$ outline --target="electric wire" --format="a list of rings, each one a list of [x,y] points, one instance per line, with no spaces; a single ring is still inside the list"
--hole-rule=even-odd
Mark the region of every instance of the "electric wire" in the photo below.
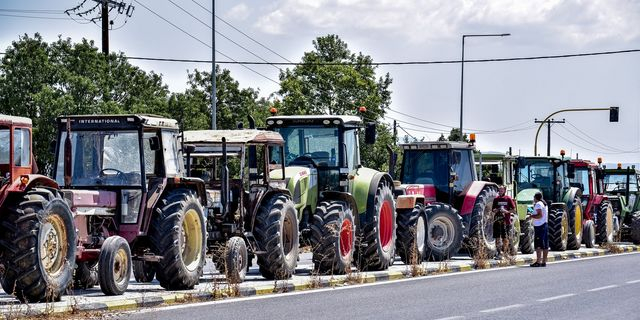
[[[562,140],[570,144],[579,149],[582,149],[593,152],[597,154],[602,154],[615,155],[619,154],[636,153],[640,153],[640,148],[633,150],[625,152],[604,152],[601,150],[596,150],[588,148],[584,146],[578,145],[561,135],[555,130],[551,128],[551,132],[553,133]]]
[[[598,147],[609,149],[612,151],[622,152],[624,150],[617,148],[614,147],[601,142],[597,139],[591,136],[584,131],[582,130],[578,127],[574,125],[569,121],[565,120],[566,124],[567,124],[591,140],[587,140],[587,142],[597,143]],[[566,130],[572,133],[574,133],[570,130],[567,130],[567,128],[563,128]],[[584,138],[577,135],[578,136],[582,139],[584,140]]]

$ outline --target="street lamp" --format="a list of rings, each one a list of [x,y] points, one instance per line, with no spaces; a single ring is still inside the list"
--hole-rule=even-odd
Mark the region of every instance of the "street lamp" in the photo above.
[[[464,77],[464,46],[466,37],[499,37],[510,36],[510,33],[505,33],[501,34],[470,34],[462,36],[462,48],[461,71],[461,79],[460,102],[460,141],[463,141],[463,99]]]

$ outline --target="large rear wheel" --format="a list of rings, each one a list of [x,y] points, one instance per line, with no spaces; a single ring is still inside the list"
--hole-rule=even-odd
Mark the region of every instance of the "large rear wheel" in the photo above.
[[[579,197],[575,197],[572,208],[568,214],[569,220],[569,224],[570,230],[568,234],[567,249],[572,250],[579,250],[581,246],[583,234],[583,210],[582,203]]]
[[[613,210],[611,204],[605,200],[597,209],[596,224],[596,234],[597,232],[596,241],[598,244],[611,243],[613,242],[614,232],[614,223]]]
[[[150,233],[151,242],[155,252],[163,258],[156,264],[156,277],[162,287],[169,290],[180,290],[191,289],[199,283],[199,279],[202,272],[205,260],[205,248],[206,240],[205,223],[202,205],[192,190],[184,189],[176,189],[168,192],[159,203],[153,218]]]
[[[0,250],[4,252],[5,271],[2,282],[5,292],[14,294],[21,302],[43,302],[58,301],[73,279],[73,270],[75,266],[76,233],[73,223],[73,217],[69,207],[58,191],[46,188],[34,188],[23,195],[8,199],[8,208],[0,214]]]
[[[549,208],[548,227],[548,233],[549,243],[551,250],[556,251],[564,251],[567,249],[568,237],[569,224],[568,217],[566,211],[562,208]]]
[[[631,223],[630,227],[631,231],[631,239],[634,244],[639,245],[640,243],[640,211],[633,213],[633,214],[631,218]]]
[[[312,260],[314,264],[314,270],[321,274],[343,274],[350,270],[355,246],[355,227],[353,214],[351,209],[348,204],[342,201],[322,201],[319,205],[314,215],[310,226],[311,230],[311,242],[313,250],[313,255]]]
[[[389,183],[385,180],[381,180],[378,184],[373,202],[373,206],[367,208],[367,214],[372,218],[360,229],[362,240],[356,253],[357,257],[356,260],[360,270],[384,270],[388,268],[395,252],[396,220],[395,204],[391,187]]]
[[[484,187],[477,197],[474,206],[471,216],[470,228],[468,246],[473,256],[477,255],[483,250],[482,254],[486,257],[493,257],[496,253],[496,242],[493,236],[493,217],[494,215],[492,211],[493,205],[493,201],[498,195],[497,190],[495,186],[489,185]]]
[[[403,262],[408,265],[421,263],[425,259],[427,248],[426,244],[427,228],[427,220],[423,204],[416,204],[413,209],[407,209],[397,210],[397,231],[396,246],[397,252]]]
[[[254,234],[259,247],[263,249],[266,253],[259,255],[258,260],[259,269],[263,277],[267,279],[277,279],[281,280],[290,278],[295,271],[299,252],[299,238],[297,213],[293,202],[283,194],[277,194],[265,200],[258,210],[255,222]]]
[[[447,204],[438,203],[429,205],[424,209],[428,218],[427,225],[426,250],[426,257],[431,260],[438,261],[447,260],[457,253],[462,244],[463,234],[463,226],[462,221],[456,210]]]

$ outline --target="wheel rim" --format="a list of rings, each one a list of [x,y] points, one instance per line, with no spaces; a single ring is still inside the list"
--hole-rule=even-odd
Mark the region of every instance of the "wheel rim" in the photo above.
[[[574,221],[574,232],[575,238],[579,240],[581,238],[582,228],[582,210],[581,205],[577,204],[573,207],[575,208],[574,213]]]
[[[194,271],[199,265],[201,259],[203,244],[202,245],[203,236],[201,230],[201,221],[198,212],[193,209],[189,209],[186,213],[182,223],[182,238],[181,251],[183,262],[189,271]]]
[[[440,249],[445,249],[449,247],[453,242],[454,227],[452,222],[448,219],[444,217],[436,217],[428,227],[428,238],[433,248]]]
[[[385,200],[382,204],[380,211],[380,241],[382,245],[383,249],[387,250],[391,246],[392,242],[393,234],[393,218],[392,207],[389,201]]]
[[[566,246],[568,239],[568,234],[569,224],[566,215],[564,215],[562,216],[561,227],[561,238],[563,246]]]
[[[124,248],[119,248],[116,253],[114,259],[113,272],[113,276],[116,283],[120,284],[126,281],[128,281],[127,277],[127,273],[129,266],[129,261],[127,253]]]
[[[340,242],[339,247],[342,258],[345,259],[349,257],[352,251],[353,235],[353,226],[350,220],[344,219],[341,225],[340,234]]]
[[[54,276],[62,272],[67,254],[68,247],[65,243],[66,237],[66,231],[63,220],[58,215],[50,215],[42,225],[43,242],[41,240],[40,251],[40,258],[45,271],[48,274]]]
[[[418,219],[416,226],[416,246],[419,253],[425,252],[424,251],[424,250],[426,239],[425,235],[426,233],[426,227],[425,218],[421,215]]]
[[[283,226],[283,246],[284,254],[287,255],[293,250],[295,241],[294,228],[298,228],[295,225],[291,216],[291,211],[287,211],[284,217]]]

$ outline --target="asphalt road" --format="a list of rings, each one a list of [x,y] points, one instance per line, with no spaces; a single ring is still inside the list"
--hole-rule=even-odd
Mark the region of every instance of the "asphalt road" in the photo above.
[[[514,267],[462,273],[364,285],[275,295],[142,310],[118,315],[118,318],[132,319],[297,319],[495,319],[640,319],[640,254],[625,254],[589,259],[571,260],[548,264],[546,268]]]

